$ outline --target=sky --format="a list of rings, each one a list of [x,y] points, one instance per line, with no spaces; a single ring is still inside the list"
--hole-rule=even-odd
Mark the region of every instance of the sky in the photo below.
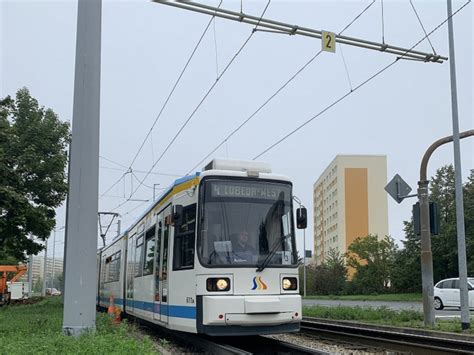
[[[209,20],[208,16],[142,0],[104,1],[102,15],[100,171],[99,192],[104,195],[99,199],[99,211],[115,211],[121,213],[122,229],[130,225],[143,211],[153,197],[153,185],[157,194],[176,178],[188,172],[271,96],[321,48],[321,41],[313,38],[256,32],[223,74],[223,70],[251,33],[252,26],[219,18],[212,23],[159,119],[132,166],[134,174],[126,173]],[[312,185],[337,154],[386,154],[388,180],[398,172],[415,191],[422,155],[432,142],[452,133],[449,61],[442,64],[400,60],[387,70],[326,111],[310,123],[257,159],[271,164],[273,172],[290,176],[294,185],[294,192],[308,208],[309,222],[306,234],[306,249],[312,249]],[[72,121],[77,9],[77,1],[20,1],[0,0],[0,97],[14,94],[20,88],[26,86],[41,105],[52,108],[62,120]],[[348,46],[338,46],[335,53],[323,52],[230,139],[211,156],[250,160],[291,131],[396,59],[390,54]],[[408,48],[423,38],[424,33],[408,0],[384,1],[383,18],[381,1],[377,0],[343,33],[348,36],[375,41]],[[265,13],[265,18],[338,33],[373,1],[284,1],[272,0]],[[454,16],[455,46],[460,131],[473,128],[473,3]],[[412,0],[428,33],[446,19],[446,1]],[[403,238],[403,221],[410,219],[413,198],[399,204],[388,198],[389,232],[399,243]],[[220,7],[249,14],[260,16],[268,1],[238,1],[224,0]],[[427,175],[432,176],[438,167],[454,162],[452,145],[445,145],[432,154]],[[461,140],[462,172],[464,182],[473,166],[474,139]],[[448,57],[448,36],[446,23],[429,37],[437,53]],[[157,161],[173,137],[221,74],[218,82],[166,153]],[[133,196],[137,201],[124,202],[155,163],[155,167]],[[57,231],[56,250],[60,255],[65,234],[63,229]],[[63,206],[57,210],[57,228],[64,226],[65,210]],[[430,44],[425,40],[415,49],[431,52]],[[301,256],[303,240],[300,230],[297,241]],[[465,1],[453,1],[454,11],[463,5]],[[200,171],[210,158],[193,170]],[[202,1],[214,6],[218,1]]]

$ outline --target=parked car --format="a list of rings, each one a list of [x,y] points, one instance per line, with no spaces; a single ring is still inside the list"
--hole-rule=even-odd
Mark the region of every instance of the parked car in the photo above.
[[[60,296],[61,294],[61,292],[55,288],[46,288],[46,295],[56,296]]]
[[[460,283],[459,278],[451,278],[449,279],[442,280],[437,283],[434,288],[434,308],[439,311],[445,307],[460,307]],[[468,280],[469,307],[474,309],[474,278],[469,277]]]

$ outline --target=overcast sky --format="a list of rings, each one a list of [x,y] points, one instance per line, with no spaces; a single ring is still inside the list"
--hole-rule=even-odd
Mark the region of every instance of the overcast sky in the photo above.
[[[312,185],[336,154],[382,154],[387,156],[389,179],[397,172],[416,190],[421,158],[427,147],[436,139],[452,134],[449,65],[401,60],[379,76],[352,94],[260,158],[271,164],[274,172],[287,175],[294,181],[294,192],[308,207],[310,219],[307,232],[307,249],[312,248]],[[100,192],[104,192],[125,173],[209,20],[208,16],[140,0],[135,1],[103,1],[100,155]],[[160,188],[167,186],[177,177],[187,173],[235,128],[248,117],[320,49],[320,40],[304,37],[256,32],[228,69],[169,150],[152,171],[166,175],[151,174],[133,197],[139,199],[152,199],[154,183]],[[77,1],[0,1],[0,97],[13,94],[25,85],[42,105],[52,108],[64,120],[72,120]],[[345,46],[334,53],[323,53],[212,156],[251,159],[289,132],[394,60],[394,55],[359,48]],[[162,152],[251,32],[251,25],[218,19],[210,27],[181,81],[133,166],[136,177],[128,174],[99,201],[99,211],[112,210],[129,196],[132,185],[134,189]],[[282,1],[272,0],[265,14],[266,18],[338,33],[373,1]],[[473,5],[471,4],[454,17],[460,130],[473,129],[472,92],[473,74]],[[386,43],[409,48],[423,37],[423,31],[408,1],[384,1],[384,33]],[[382,42],[381,2],[377,0],[344,34],[350,36]],[[446,1],[412,0],[428,32],[446,19]],[[389,232],[398,241],[403,238],[402,221],[410,219],[412,198],[399,205],[389,198]],[[436,150],[429,164],[429,175],[442,166],[453,162],[452,144]],[[147,203],[129,201],[119,208],[125,228],[141,214]],[[473,165],[474,139],[461,142],[463,177],[464,181]],[[430,36],[435,51],[448,57],[447,24]],[[259,16],[268,1],[242,1],[244,12]],[[223,0],[222,8],[240,10],[240,1]],[[58,211],[58,228],[64,225],[64,208]],[[431,46],[425,40],[416,49],[431,52]],[[59,231],[57,246],[61,251],[64,232]],[[454,11],[463,5],[465,1],[454,1]],[[298,235],[299,246],[302,251],[302,237]],[[205,1],[216,6],[218,1]],[[347,75],[341,51],[347,66]]]

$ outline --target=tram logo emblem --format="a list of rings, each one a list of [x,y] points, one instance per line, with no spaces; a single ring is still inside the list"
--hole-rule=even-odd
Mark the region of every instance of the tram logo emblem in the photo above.
[[[267,289],[267,285],[263,282],[260,276],[257,276],[253,278],[253,288],[252,286],[251,290],[259,289],[257,290],[265,290]]]

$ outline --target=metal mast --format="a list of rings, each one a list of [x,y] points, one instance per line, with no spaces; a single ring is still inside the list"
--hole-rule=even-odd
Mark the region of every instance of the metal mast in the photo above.
[[[466,330],[470,328],[470,322],[468,292],[466,256],[465,230],[464,221],[463,192],[461,170],[459,122],[458,117],[457,89],[456,82],[455,54],[454,45],[454,35],[452,15],[452,0],[447,0],[448,28],[450,64],[451,93],[452,113],[453,136],[454,154],[455,182],[456,223],[457,231],[458,255],[458,262],[460,286],[461,322],[462,329]]]

